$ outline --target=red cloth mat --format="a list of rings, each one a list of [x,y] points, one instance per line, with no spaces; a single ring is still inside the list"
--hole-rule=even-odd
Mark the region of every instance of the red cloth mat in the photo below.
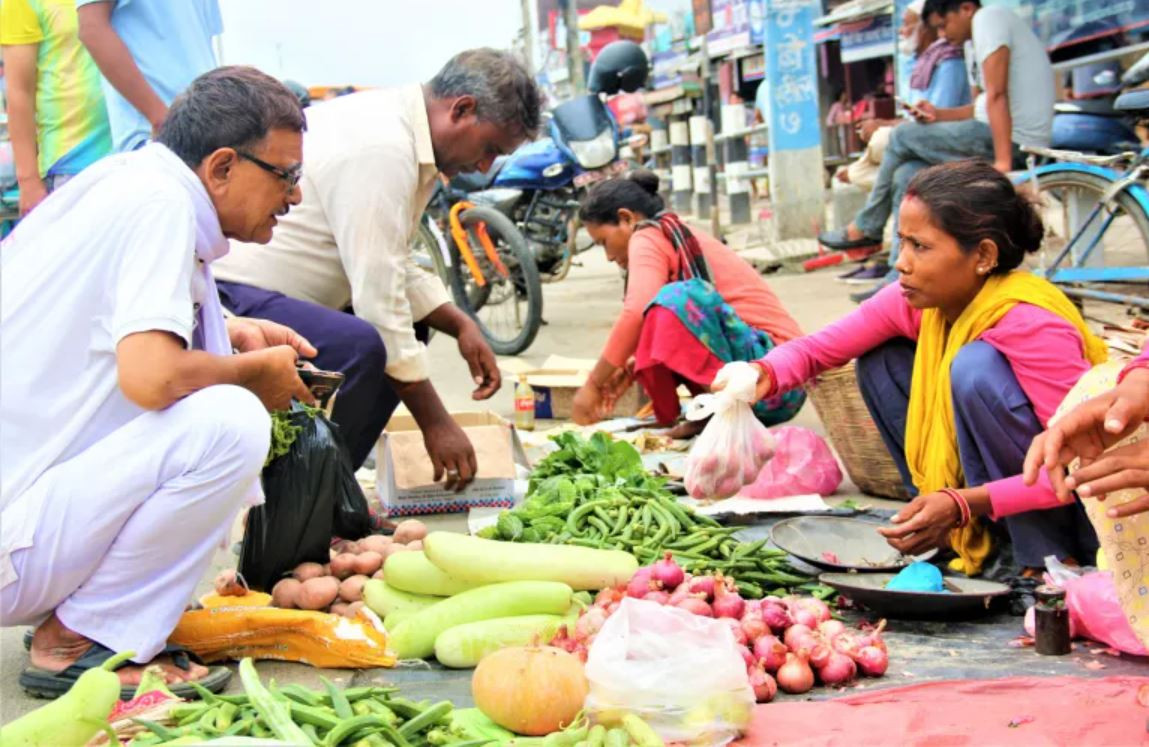
[[[1149,708],[1138,703],[1138,688],[1149,687],[1149,677],[1113,677],[1097,679],[1070,677],[1020,677],[991,680],[942,681],[859,694],[828,701],[780,702],[756,706],[749,734],[735,745],[806,745],[854,747],[861,745],[916,745],[934,747],[1034,745],[1149,745]]]

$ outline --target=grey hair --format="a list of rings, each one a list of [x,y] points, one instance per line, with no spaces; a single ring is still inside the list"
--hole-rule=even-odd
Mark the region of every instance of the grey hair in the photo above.
[[[454,55],[429,83],[432,96],[438,100],[468,95],[476,99],[476,114],[479,119],[517,128],[527,137],[534,137],[540,125],[541,95],[535,82],[519,60],[509,53],[489,48],[476,48]]]
[[[252,67],[240,66],[224,66],[198,76],[173,102],[159,134],[158,141],[166,146],[191,167],[195,168],[210,154],[221,148],[228,147],[238,149],[249,148],[265,138],[271,130],[280,129],[302,132],[306,129],[304,114],[298,98],[278,80]]]

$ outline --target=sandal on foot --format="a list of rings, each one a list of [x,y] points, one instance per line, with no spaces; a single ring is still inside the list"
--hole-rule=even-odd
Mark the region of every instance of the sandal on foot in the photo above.
[[[33,697],[53,699],[67,692],[79,677],[88,670],[101,666],[116,653],[99,643],[93,641],[88,650],[70,666],[60,672],[53,672],[37,667],[29,666],[20,674],[19,683],[27,694]],[[194,683],[211,692],[216,694],[224,689],[231,677],[231,672],[226,666],[209,667],[208,674]],[[170,644],[160,653],[169,655],[174,665],[180,669],[189,670],[192,663],[204,664],[199,657],[180,646]],[[188,681],[167,685],[173,694],[184,699],[198,699],[199,693]],[[134,685],[123,685],[120,694],[120,700],[130,700],[138,687]],[[125,662],[119,666],[127,666],[132,662]]]

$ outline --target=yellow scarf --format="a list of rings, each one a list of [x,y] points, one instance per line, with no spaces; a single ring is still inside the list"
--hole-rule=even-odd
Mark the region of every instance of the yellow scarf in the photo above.
[[[1018,270],[1005,275],[990,277],[978,294],[950,328],[939,309],[928,309],[923,312],[915,356],[905,438],[907,460],[915,486],[923,496],[945,487],[960,488],[964,483],[958,450],[950,377],[951,366],[958,351],[997,324],[1006,313],[1019,303],[1027,303],[1054,313],[1074,325],[1083,338],[1086,358],[1094,365],[1107,361],[1106,345],[1089,331],[1079,311],[1061,291],[1044,279],[1027,271]],[[972,576],[978,574],[991,549],[990,536],[983,526],[975,522],[951,533],[951,544],[959,556],[950,567]]]

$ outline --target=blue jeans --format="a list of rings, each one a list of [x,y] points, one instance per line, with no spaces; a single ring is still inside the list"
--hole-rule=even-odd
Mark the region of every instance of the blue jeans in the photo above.
[[[977,341],[965,345],[955,357],[951,370],[951,385],[960,459],[967,488],[1020,474],[1026,453],[1033,438],[1043,430],[1031,404],[1017,380],[1007,359],[987,342]],[[856,364],[860,391],[907,488],[916,496],[905,457],[905,429],[915,344],[901,337],[863,355]],[[1085,564],[1092,561],[1099,545],[1096,534],[1079,502],[1064,507],[1021,513],[1002,519],[1011,540],[1014,560],[1019,566],[1041,568],[1046,556],[1072,557]]]
[[[900,204],[910,180],[919,171],[928,166],[970,158],[979,158],[992,161],[994,157],[992,135],[988,125],[977,120],[970,119],[961,121],[924,124],[908,122],[894,128],[866,205],[855,217],[854,224],[862,233],[871,238],[881,237],[887,220]]]

